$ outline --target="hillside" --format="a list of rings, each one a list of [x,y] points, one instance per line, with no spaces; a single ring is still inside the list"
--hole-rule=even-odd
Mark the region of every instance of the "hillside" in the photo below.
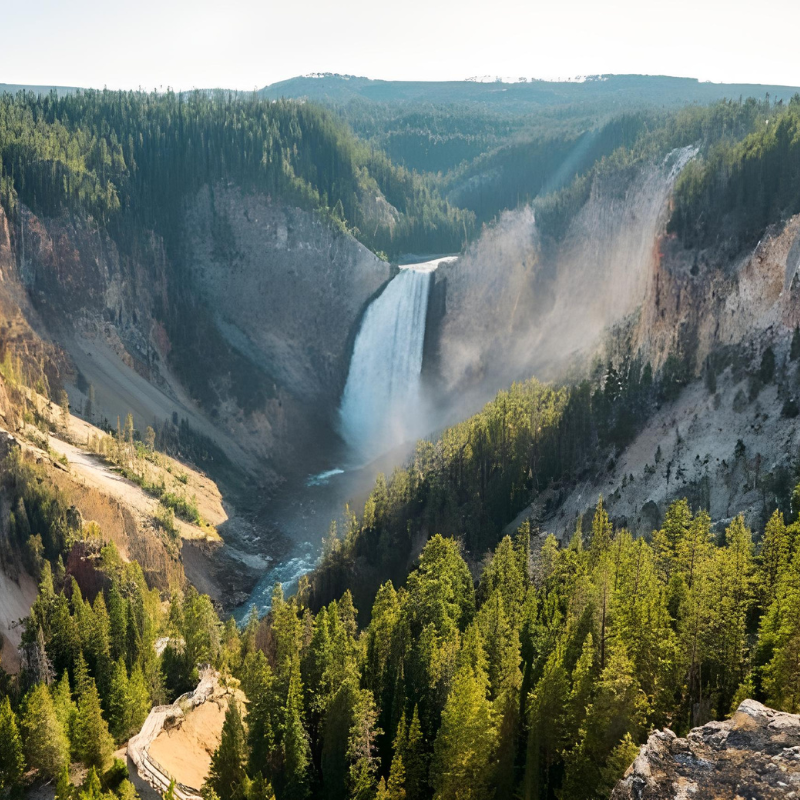
[[[93,420],[100,422],[133,413],[137,430],[174,421],[181,451],[221,476],[240,470],[267,486],[286,472],[309,468],[296,462],[296,454],[309,451],[301,442],[324,437],[346,376],[348,348],[365,305],[390,277],[390,267],[353,238],[368,230],[372,247],[388,247],[395,233],[419,248],[436,246],[426,240],[425,225],[441,228],[428,202],[450,212],[423,185],[356,141],[325,112],[295,104],[225,104],[224,99],[88,92],[59,99],[4,99],[0,105],[2,156],[0,243],[5,303],[27,329],[22,357],[30,356],[25,369],[40,369],[31,348],[44,348],[50,355],[42,362],[54,391],[67,386],[74,408],[83,408],[91,385],[94,395]],[[257,139],[245,154],[238,149],[243,126]],[[101,117],[109,126],[98,140],[91,131]],[[191,143],[199,141],[213,150],[209,159]],[[465,225],[453,211],[459,242]],[[414,208],[425,214],[428,223],[417,225]],[[14,351],[21,342],[14,334],[5,340]],[[232,272],[240,277],[231,287],[224,280]],[[248,312],[241,304],[262,297]],[[290,313],[295,330],[286,329]]]
[[[229,558],[220,553],[222,542],[217,529],[228,520],[217,485],[197,470],[162,453],[118,449],[113,436],[64,411],[62,407],[16,382],[13,373],[10,380],[0,377],[0,433],[3,443],[2,457],[13,461],[4,465],[0,497],[2,528],[2,657],[5,669],[19,669],[20,620],[27,616],[36,595],[36,581],[30,576],[40,571],[42,556],[51,557],[57,544],[49,539],[48,524],[42,518],[41,502],[54,503],[72,526],[83,530],[87,545],[71,547],[63,554],[65,565],[77,574],[101,531],[105,541],[113,543],[122,559],[138,562],[151,585],[163,591],[184,585],[187,576],[219,598],[230,590],[214,577]],[[33,479],[44,484],[43,497],[26,488]],[[28,534],[38,538],[38,554],[25,538]],[[178,516],[167,504],[175,497]],[[193,509],[191,515],[184,513],[184,507]],[[90,580],[91,570],[83,578]]]
[[[573,81],[551,81],[532,79],[484,81],[472,80],[442,82],[432,81],[385,81],[356,76],[325,73],[298,77],[264,87],[259,93],[271,99],[298,98],[335,103],[344,103],[357,98],[379,103],[422,102],[445,104],[473,104],[490,107],[501,107],[505,113],[517,113],[541,107],[576,104],[602,104],[607,107],[623,108],[645,104],[660,106],[679,106],[691,103],[710,103],[722,99],[763,98],[768,92],[772,98],[786,102],[799,90],[795,87],[742,84],[716,84],[688,78],[639,75],[596,75]]]

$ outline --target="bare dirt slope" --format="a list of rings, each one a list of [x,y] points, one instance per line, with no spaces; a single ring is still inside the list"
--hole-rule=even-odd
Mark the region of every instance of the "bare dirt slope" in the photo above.
[[[93,486],[109,494],[146,517],[154,518],[158,508],[158,500],[131,481],[126,479],[105,460],[87,447],[88,443],[104,436],[103,432],[81,419],[70,415],[69,426],[63,439],[53,434],[49,440],[52,451],[67,458],[71,473],[85,485]],[[212,526],[221,525],[229,518],[222,504],[222,496],[216,484],[209,478],[190,466],[163,454],[157,454],[157,463],[146,461],[141,466],[146,472],[147,480],[153,483],[163,483],[168,490],[195,500],[201,516]],[[202,528],[176,517],[175,524],[182,538],[189,540],[198,539],[216,541],[220,537],[208,527]]]
[[[24,456],[38,462],[49,480],[75,508],[84,524],[96,523],[103,540],[114,542],[123,559],[137,559],[151,585],[163,590],[183,585],[186,578],[181,555],[182,542],[205,548],[193,553],[189,578],[194,574],[200,579],[201,588],[223,601],[232,582],[219,579],[219,560],[225,565],[231,558],[217,558],[224,546],[215,527],[228,521],[219,490],[211,479],[189,466],[162,454],[139,465],[150,484],[162,483],[168,491],[194,501],[205,524],[201,527],[176,517],[174,524],[179,538],[176,542],[156,521],[159,510],[159,501],[135,483],[122,476],[117,468],[94,451],[107,434],[70,414],[65,427],[61,409],[29,389],[16,388],[9,394],[4,380],[0,377],[0,432],[4,437],[4,451],[18,445]],[[0,492],[0,534],[4,541],[4,558],[0,570],[0,633],[3,645],[2,661],[5,668],[16,669],[19,665],[16,649],[20,640],[19,620],[27,615],[38,591],[35,582],[25,570],[17,543],[11,541],[9,530],[9,503],[4,493]],[[11,393],[55,425],[56,433],[43,433],[40,428],[23,421],[22,414],[9,399]],[[248,571],[239,565],[239,574]]]
[[[28,615],[37,594],[36,583],[25,570],[17,570],[14,578],[0,569],[0,640],[2,647],[0,654],[0,666],[8,672],[15,673],[19,670],[20,664],[18,649],[21,641],[22,628],[19,624],[20,620]]]
[[[124,419],[128,412],[133,415],[136,428],[143,431],[148,425],[155,426],[167,420],[186,420],[193,429],[212,440],[231,461],[246,469],[256,469],[256,461],[225,431],[213,425],[188,396],[166,366],[161,367],[162,380],[157,383],[149,381],[126,362],[124,349],[114,331],[104,325],[101,330],[65,339],[63,343],[74,365],[86,383],[93,386],[95,394],[95,406],[92,417],[96,420],[106,419],[113,425],[118,415]],[[87,398],[73,382],[68,385],[71,404],[82,407]]]
[[[659,526],[669,501],[686,496],[694,506],[706,507],[715,523],[725,525],[735,514],[744,513],[750,526],[761,527],[766,512],[762,480],[782,468],[790,469],[800,446],[800,426],[782,415],[783,400],[776,384],[766,386],[751,402],[747,378],[736,379],[729,368],[717,380],[717,392],[712,395],[703,381],[698,380],[686,387],[677,400],[666,404],[653,416],[632,443],[617,458],[602,465],[598,471],[566,494],[554,515],[544,519],[543,528],[567,539],[574,530],[577,516],[589,514],[601,495],[615,521],[637,533],[648,534]],[[797,383],[797,367],[791,363],[786,376],[791,383]]]

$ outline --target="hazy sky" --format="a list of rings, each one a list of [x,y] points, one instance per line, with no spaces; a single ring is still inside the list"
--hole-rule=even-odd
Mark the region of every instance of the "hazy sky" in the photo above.
[[[800,27],[799,0],[527,0],[282,0],[128,0],[0,0],[0,82],[113,88],[212,87],[250,89],[301,74],[326,71],[389,79],[461,79],[476,75],[559,77],[600,73],[668,74],[717,81],[800,85],[800,56],[794,37]]]

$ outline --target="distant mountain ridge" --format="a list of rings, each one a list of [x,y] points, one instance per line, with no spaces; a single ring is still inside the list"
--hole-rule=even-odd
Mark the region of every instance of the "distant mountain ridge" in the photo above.
[[[708,103],[720,100],[751,97],[762,98],[768,93],[772,99],[788,101],[800,88],[775,85],[706,83],[693,78],[637,75],[595,75],[584,79],[555,80],[515,79],[513,83],[503,79],[472,78],[460,81],[384,81],[358,76],[327,73],[314,73],[271,84],[260,90],[259,95],[270,99],[293,98],[340,104],[355,100],[362,100],[379,103],[426,102],[441,104],[476,104],[494,108],[501,106],[510,111],[530,111],[549,106],[601,103],[621,107],[645,104],[657,106],[677,106],[692,102]]]
[[[268,99],[303,99],[337,105],[356,100],[388,104],[419,103],[474,105],[514,113],[530,113],[542,109],[563,106],[591,106],[595,104],[622,109],[634,106],[676,107],[688,103],[711,103],[723,99],[764,98],[768,93],[773,100],[787,101],[800,91],[800,87],[777,85],[704,82],[694,78],[641,75],[582,75],[558,78],[513,77],[478,75],[455,81],[390,81],[337,73],[311,73],[266,85],[257,94]],[[21,90],[45,95],[54,89],[60,97],[78,91],[81,87],[0,83],[0,94],[15,94]]]
[[[53,89],[57,92],[59,97],[78,91],[79,87],[52,86],[50,85],[34,85],[12,84],[0,83],[0,95],[5,94],[15,94],[20,91],[32,92],[37,95],[44,94],[49,94]]]

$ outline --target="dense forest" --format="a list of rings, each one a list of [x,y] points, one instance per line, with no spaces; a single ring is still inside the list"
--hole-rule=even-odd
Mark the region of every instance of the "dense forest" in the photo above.
[[[568,546],[533,535],[528,523],[500,541],[475,582],[456,538],[435,535],[427,542],[402,588],[384,582],[370,601],[369,624],[362,628],[349,590],[313,613],[305,581],[290,599],[276,586],[270,614],[261,621],[254,613],[241,632],[231,619],[223,625],[208,598],[176,586],[167,598],[147,586],[138,564],[125,562],[94,525],[75,528],[63,497],[40,479],[39,468],[14,455],[3,471],[4,487],[13,501],[12,535],[25,545],[39,578],[39,595],[25,624],[22,674],[0,681],[0,788],[16,796],[31,779],[54,780],[58,799],[135,798],[124,763],[112,759],[114,747],[138,729],[152,705],[172,699],[194,685],[199,664],[210,663],[244,690],[246,713],[231,699],[204,793],[207,800],[301,800],[312,797],[373,800],[525,797],[570,800],[607,797],[651,727],[667,725],[679,733],[714,716],[724,716],[744,697],[762,698],[777,708],[800,711],[800,536],[777,510],[756,545],[741,517],[715,535],[707,513],[693,513],[685,500],[674,503],[649,541],[614,529],[600,500],[585,534],[580,524]],[[71,784],[67,767],[75,761],[89,769],[80,788]],[[77,575],[64,570],[64,556],[81,551]],[[154,644],[164,636],[168,642],[159,656]]]
[[[599,127],[591,127],[576,133],[565,131],[554,134],[552,130],[538,137],[518,135],[506,143],[451,171],[443,182],[445,192],[451,202],[474,212],[478,221],[489,221],[503,209],[515,208],[528,204],[536,197],[549,195],[570,184],[576,176],[585,174],[595,163],[617,150],[630,149],[646,129],[647,117],[643,114],[622,115]]]
[[[352,99],[348,103],[330,105],[360,138],[387,153],[394,162],[428,174],[452,205],[474,211],[478,222],[489,222],[501,212],[534,202],[544,230],[562,232],[577,209],[583,205],[596,175],[616,174],[624,179],[630,168],[646,160],[663,159],[673,148],[697,146],[702,157],[711,157],[708,173],[719,172],[716,151],[735,147],[745,136],[769,129],[769,121],[800,101],[771,101],[768,96],[762,99],[721,100],[708,106],[692,105],[668,111],[644,105],[611,113],[578,105],[512,113],[506,107],[486,108],[463,105],[439,105],[428,102],[378,103]],[[713,199],[707,190],[705,203]]]
[[[769,100],[721,101],[710,106],[691,106],[672,112],[638,111],[600,120],[575,111],[547,121],[453,106],[422,104],[392,108],[355,101],[334,110],[294,101],[271,101],[228,93],[156,94],[85,91],[64,96],[23,94],[0,96],[0,201],[13,216],[18,200],[44,215],[83,211],[103,222],[122,247],[134,247],[143,230],[157,230],[178,265],[182,257],[180,235],[185,202],[203,185],[226,179],[323,214],[331,223],[349,231],[374,250],[389,254],[457,251],[473,236],[476,221],[488,222],[502,211],[534,201],[541,230],[558,238],[588,196],[594,176],[614,173],[624,177],[637,162],[663,158],[673,149],[693,145],[701,154],[680,180],[671,228],[689,244],[708,242],[735,227],[748,241],[797,203],[795,158],[798,97],[786,104]],[[399,213],[395,221],[372,217],[365,197],[381,194]]]
[[[799,96],[788,104],[770,102],[769,98],[760,101],[750,98],[743,102],[723,101],[707,107],[689,106],[673,113],[639,117],[640,125],[629,124],[622,132],[628,131],[632,138],[609,153],[599,152],[598,158],[561,189],[533,197],[538,227],[544,236],[560,240],[567,231],[570,222],[587,201],[595,180],[613,180],[621,193],[635,173],[635,168],[649,162],[665,160],[677,148],[692,147],[696,149],[696,157],[682,173],[675,194],[676,200],[669,226],[669,232],[684,230],[690,224],[699,226],[707,213],[728,220],[728,234],[734,230],[728,211],[721,199],[708,192],[703,195],[704,210],[699,202],[690,214],[686,205],[687,187],[695,183],[698,170],[707,173],[707,181],[724,180],[725,168],[716,153],[738,150],[750,136],[757,139],[769,130],[770,122],[783,118],[800,104]],[[772,206],[754,224],[762,232],[767,224],[778,221],[784,209]],[[761,158],[769,156],[765,150],[753,154],[753,174],[763,173]],[[735,250],[742,246],[743,241],[732,235],[731,243]],[[615,126],[624,124],[620,121],[609,125],[609,135],[616,137]],[[688,246],[692,243],[688,237],[683,238]]]
[[[425,178],[393,165],[383,153],[357,140],[333,114],[317,106],[286,101],[271,102],[227,93],[157,94],[85,91],[66,96],[2,95],[0,99],[0,200],[13,213],[17,197],[37,212],[53,215],[68,210],[89,212],[122,236],[136,225],[159,232],[174,249],[181,226],[184,201],[205,184],[225,179],[322,213],[373,248],[387,252],[458,250],[471,226],[470,215],[448,206]],[[363,194],[381,192],[400,214],[397,224],[391,227],[365,216]]]
[[[324,545],[323,556],[312,578],[312,604],[322,604],[350,588],[359,607],[367,608],[372,594],[387,577],[397,582],[404,580],[409,560],[418,540],[426,531],[459,538],[474,559],[495,547],[506,527],[547,488],[551,497],[541,511],[558,505],[560,493],[589,474],[605,472],[613,467],[613,455],[630,443],[658,404],[675,397],[689,380],[691,353],[672,354],[656,377],[649,363],[627,357],[619,363],[597,361],[589,378],[574,385],[558,387],[532,379],[502,391],[477,414],[445,430],[438,438],[420,441],[407,466],[396,468],[388,480],[380,474],[360,516],[347,509],[342,519],[334,523]],[[773,501],[785,509],[788,498],[772,494]]]
[[[772,106],[756,129],[741,141],[723,140],[710,151],[705,159],[690,163],[678,182],[675,194],[675,207],[669,230],[678,234],[687,246],[703,248],[715,246],[734,251],[741,247],[755,244],[768,226],[800,212],[800,96],[796,95],[786,106]]]
[[[346,104],[333,105],[333,109],[342,120],[347,123],[356,135],[386,153],[393,162],[421,173],[445,173],[496,148],[517,132],[539,126],[532,118],[493,113],[463,105],[441,105],[430,103],[416,103],[397,106],[367,102],[362,100],[352,100]]]
[[[13,216],[18,200],[44,215],[83,211],[103,222],[123,246],[144,229],[161,233],[177,263],[181,262],[180,233],[185,201],[203,185],[226,179],[318,212],[378,252],[456,252],[474,235],[475,221],[488,222],[503,210],[534,201],[543,231],[558,236],[587,198],[594,175],[625,172],[645,159],[661,159],[675,148],[696,145],[701,154],[680,179],[671,227],[689,244],[705,244],[736,228],[748,242],[781,214],[796,207],[797,97],[785,104],[768,100],[722,101],[709,106],[690,106],[672,112],[632,111],[601,119],[576,110],[541,119],[455,106],[415,104],[392,107],[354,101],[330,111],[318,105],[228,93],[156,94],[86,91],[65,95],[0,95],[0,201]],[[372,218],[365,197],[380,193],[399,213],[395,222]]]

